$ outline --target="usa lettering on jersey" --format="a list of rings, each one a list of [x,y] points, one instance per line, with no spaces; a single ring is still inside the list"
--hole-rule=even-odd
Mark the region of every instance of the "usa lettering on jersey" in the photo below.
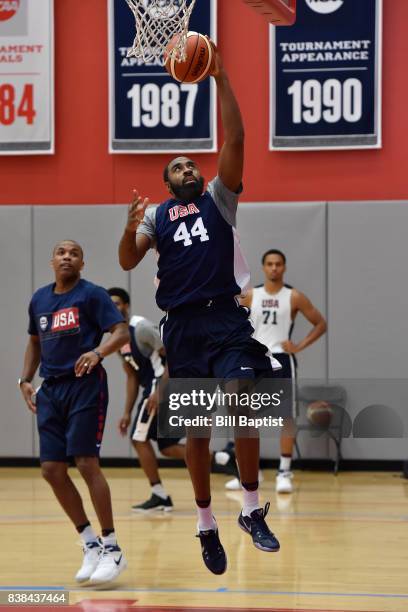
[[[263,299],[262,302],[262,308],[279,308],[279,301],[278,299],[274,299],[270,298],[272,299]]]
[[[79,328],[79,311],[77,307],[72,307],[68,308],[62,309],[52,314],[52,320],[51,331],[53,332],[64,331]]]
[[[177,205],[169,209],[169,213],[170,221],[175,221],[179,218],[185,217],[192,214],[197,214],[200,212],[194,203],[191,203],[186,206],[182,205]]]

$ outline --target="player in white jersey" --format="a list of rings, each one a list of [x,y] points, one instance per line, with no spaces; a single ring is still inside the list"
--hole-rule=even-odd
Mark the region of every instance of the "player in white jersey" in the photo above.
[[[295,384],[296,372],[296,361],[294,356],[312,344],[326,332],[327,324],[321,313],[304,294],[284,284],[284,276],[286,269],[286,257],[280,250],[272,249],[263,254],[262,263],[265,279],[264,284],[248,291],[246,295],[241,299],[241,303],[251,309],[251,321],[255,331],[254,337],[269,348],[272,353],[277,355],[278,360],[282,365],[282,369],[279,373],[279,378],[291,378]],[[291,463],[295,439],[293,419],[286,419],[281,438],[281,453],[279,469],[276,479],[276,492],[281,493],[291,493],[293,489],[292,480]],[[292,343],[291,336],[296,316],[300,312],[313,326],[305,338],[296,344]],[[293,416],[297,416],[293,384]],[[232,482],[228,488],[233,488]]]

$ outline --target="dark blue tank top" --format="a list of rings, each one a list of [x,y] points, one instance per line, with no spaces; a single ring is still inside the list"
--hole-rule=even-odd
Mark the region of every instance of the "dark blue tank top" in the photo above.
[[[202,196],[193,202],[185,205],[171,198],[159,206],[156,212],[156,244],[159,255],[158,272],[159,285],[156,296],[157,305],[163,310],[169,310],[182,304],[195,303],[223,296],[227,297],[239,294],[241,290],[235,277],[234,262],[234,249],[236,245],[233,227],[222,216],[210,193],[206,191]]]

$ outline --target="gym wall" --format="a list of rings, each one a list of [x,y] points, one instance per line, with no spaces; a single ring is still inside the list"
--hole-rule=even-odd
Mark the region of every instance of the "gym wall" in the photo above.
[[[306,293],[328,319],[328,334],[299,356],[299,374],[302,379],[340,381],[347,389],[349,395],[347,409],[352,419],[366,406],[381,403],[396,411],[408,430],[406,422],[407,391],[396,394],[406,374],[408,347],[406,340],[406,309],[408,290],[404,281],[408,249],[405,233],[408,222],[408,202],[379,202],[249,203],[241,205],[238,218],[242,244],[252,271],[253,285],[263,281],[260,259],[263,252],[272,247],[282,249],[288,257],[286,281]],[[6,206],[0,207],[0,254],[1,312],[0,331],[3,349],[0,354],[2,405],[0,413],[0,457],[34,457],[38,452],[34,420],[24,405],[16,381],[20,374],[26,341],[27,309],[32,290],[53,280],[49,262],[53,244],[61,237],[73,236],[83,246],[85,254],[84,277],[106,287],[110,285],[124,286],[131,294],[133,312],[158,322],[162,315],[155,305],[153,280],[156,268],[155,256],[150,252],[139,268],[129,273],[123,272],[118,265],[117,248],[126,214],[126,207],[112,205],[99,208],[88,206]],[[114,355],[105,361],[110,381],[110,404],[103,449],[104,457],[130,457],[131,451],[128,440],[119,438],[116,428],[124,406],[125,378],[118,358]],[[343,457],[353,459],[402,459],[405,455],[406,439],[368,439],[351,437],[343,441]],[[326,439],[312,439],[302,435],[301,448],[305,457],[326,456]],[[262,456],[278,457],[278,439],[262,443]],[[293,338],[298,341],[307,333],[308,323],[299,315]],[[378,397],[378,380],[386,380],[385,397]]]

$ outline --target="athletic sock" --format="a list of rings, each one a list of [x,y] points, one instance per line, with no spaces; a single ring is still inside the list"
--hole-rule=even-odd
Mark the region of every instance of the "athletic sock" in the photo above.
[[[243,507],[242,514],[245,516],[250,516],[253,511],[260,508],[259,499],[258,483],[251,483],[248,485],[250,489],[246,488],[246,483],[242,483],[243,499]],[[253,485],[257,484],[254,490]]]
[[[97,539],[97,537],[93,529],[89,523],[87,526],[82,529],[79,533],[81,539],[84,545],[85,544],[98,540]],[[77,527],[78,530],[81,527]]]
[[[279,472],[286,472],[290,471],[291,467],[292,456],[290,455],[281,455],[280,459]]]
[[[168,496],[161,482],[156,483],[151,485],[151,489],[152,493],[159,497],[163,499],[167,499]]]
[[[216,530],[217,526],[213,516],[211,505],[211,497],[207,500],[196,500],[198,517],[198,530],[201,531]]]
[[[104,547],[109,546],[116,546],[117,542],[116,535],[114,530],[102,530],[102,540]],[[103,534],[106,533],[106,535]]]

